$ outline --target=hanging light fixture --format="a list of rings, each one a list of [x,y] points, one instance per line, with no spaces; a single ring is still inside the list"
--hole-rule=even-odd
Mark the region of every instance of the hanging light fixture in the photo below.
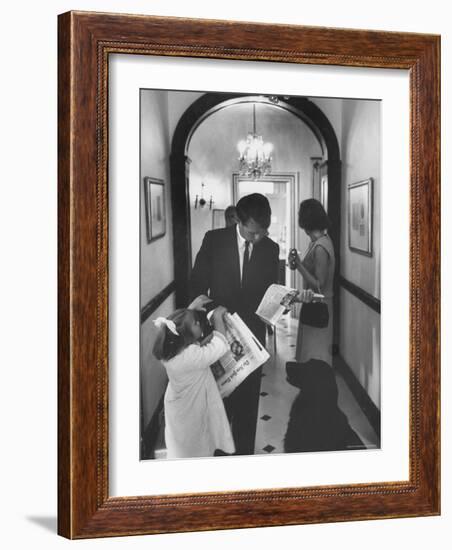
[[[256,131],[256,106],[253,102],[253,132],[248,133],[247,140],[241,140],[238,144],[238,149],[240,154],[239,159],[239,172],[241,176],[251,177],[255,180],[270,173],[271,171],[271,165],[273,145],[270,143],[264,143],[262,136],[258,135]]]

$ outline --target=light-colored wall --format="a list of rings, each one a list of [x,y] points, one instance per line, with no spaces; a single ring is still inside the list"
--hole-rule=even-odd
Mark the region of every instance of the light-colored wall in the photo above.
[[[380,349],[380,314],[371,309],[345,289],[340,288],[340,354],[352,370],[360,383],[376,406],[380,409],[380,360],[381,356]]]
[[[381,189],[380,168],[380,114],[381,102],[377,101],[351,100],[343,100],[342,143],[342,202],[343,206],[342,227],[342,233],[343,237],[341,250],[342,266],[342,273],[350,281],[360,286],[375,297],[380,298],[380,194]],[[348,246],[347,199],[347,185],[373,177],[373,232],[374,252],[372,257],[368,257],[350,250]]]
[[[174,311],[174,299],[171,295],[141,326],[141,380],[142,402],[142,408],[144,427],[149,423],[164,392],[168,381],[165,369],[157,359],[153,356],[152,351],[157,332],[151,320],[161,316],[165,317]]]
[[[381,188],[380,165],[380,102],[343,99],[342,104],[342,129],[341,144],[342,166],[342,206],[341,229],[341,274],[347,279],[375,297],[380,298],[380,196]],[[340,352],[376,405],[380,407],[380,316],[346,290],[341,289]],[[371,258],[352,251],[348,247],[347,185],[372,177],[374,181],[374,211],[373,226],[374,253]]]
[[[170,146],[168,112],[168,99],[167,92],[162,91],[142,90],[141,95],[141,180],[140,185],[141,205],[141,303],[144,305],[174,279],[174,267],[172,241],[171,195],[169,162]],[[166,235],[150,243],[147,242],[144,191],[144,183],[142,179],[147,176],[162,179],[165,183]]]
[[[140,186],[141,202],[140,222],[141,240],[141,265],[140,269],[141,279],[141,308],[145,305],[171,282],[174,278],[173,241],[169,160],[170,146],[168,107],[168,93],[164,91],[141,90],[141,179]],[[162,364],[154,358],[151,352],[155,336],[155,327],[149,318],[141,327],[141,379],[143,418],[145,427],[150,420],[168,381]],[[149,176],[164,180],[165,188],[166,232],[165,236],[149,243],[147,241],[143,177]],[[151,318],[170,313],[174,307],[174,299],[171,295],[158,310],[152,314]]]
[[[181,117],[188,107],[195,101],[205,93],[203,92],[177,91],[167,91],[168,103],[168,112],[169,132],[170,144],[174,136],[174,132]]]
[[[205,233],[212,228],[212,213],[207,209],[193,209],[195,195],[201,193],[201,183],[205,183],[204,196],[207,200],[212,195],[215,202],[213,207],[222,209],[231,204],[233,199],[232,182],[232,174],[238,171],[238,154],[237,145],[239,141],[246,138],[248,132],[252,131],[252,104],[239,104],[221,110],[206,119],[198,128],[194,134],[188,152],[192,162],[190,168],[190,192],[193,262],[198,251]],[[300,200],[311,196],[311,175],[310,156],[321,156],[320,145],[310,129],[295,116],[279,108],[267,105],[259,104],[256,110],[256,118],[257,132],[274,145],[272,168],[272,172],[298,173],[300,184],[298,192]],[[303,241],[302,235],[298,240]]]

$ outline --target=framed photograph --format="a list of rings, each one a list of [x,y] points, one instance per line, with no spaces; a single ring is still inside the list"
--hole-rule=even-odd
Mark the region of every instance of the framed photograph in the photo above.
[[[348,185],[348,224],[349,248],[354,251],[368,256],[372,256],[373,212],[373,194],[372,177],[365,180]]]
[[[164,236],[166,231],[166,217],[165,194],[165,185],[163,180],[161,180],[149,177],[144,177],[145,193],[145,203],[146,219],[147,239],[148,243],[156,239]]]
[[[59,15],[58,241],[58,532],[67,539],[436,515],[440,514],[439,209],[440,205],[439,74],[440,37],[431,35],[79,12]],[[248,176],[238,199],[257,194],[270,209],[251,232],[259,237],[245,263],[258,284],[271,275],[298,284],[286,264],[289,247],[308,254],[312,243],[297,215],[300,202],[313,197],[327,207],[329,232],[320,235],[335,263],[326,295],[331,321],[321,335],[299,329],[298,318],[282,318],[271,335],[246,319],[256,350],[271,357],[243,381],[254,380],[232,406],[220,397],[216,380],[225,377],[225,368],[194,360],[184,381],[172,369],[187,341],[170,356],[168,350],[181,335],[179,314],[195,323],[206,283],[196,284],[196,276],[218,268],[230,287],[240,287],[240,259],[226,254],[212,265],[203,260],[239,245],[242,226],[217,229],[225,208],[234,205],[233,175],[244,169]],[[196,381],[217,415],[205,432],[196,431],[205,403],[195,399],[190,407],[172,406],[193,389],[193,369],[200,373]],[[348,199],[358,206],[351,244],[370,256],[365,258],[349,249],[347,231]],[[209,193],[218,209],[194,208],[204,180],[209,182]],[[321,416],[324,427],[311,430],[320,399],[327,399],[332,416]],[[235,336],[228,344],[235,361],[243,361],[246,349]],[[253,417],[236,425],[237,403],[245,403]],[[200,323],[190,333],[201,342],[206,327]],[[305,357],[321,341],[322,358]],[[247,139],[262,156],[247,157]],[[397,262],[388,288],[386,268]],[[397,236],[386,230],[398,219]],[[302,389],[309,381],[314,390],[303,396]],[[190,349],[205,354],[204,344]],[[219,347],[220,335],[211,338]]]
[[[212,214],[212,229],[217,229],[224,228],[225,226],[225,210],[223,209],[213,209]]]

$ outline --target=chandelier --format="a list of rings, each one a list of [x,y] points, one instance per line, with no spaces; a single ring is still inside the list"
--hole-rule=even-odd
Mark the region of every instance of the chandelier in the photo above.
[[[253,103],[253,131],[248,134],[246,140],[241,140],[238,144],[238,149],[240,154],[239,159],[239,172],[241,176],[250,177],[255,181],[271,172],[271,155],[273,148],[272,143],[264,143],[262,136],[257,134],[256,129],[256,105]]]

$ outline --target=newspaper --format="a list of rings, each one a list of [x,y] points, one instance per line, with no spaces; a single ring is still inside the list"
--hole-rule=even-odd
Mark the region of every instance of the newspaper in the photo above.
[[[266,349],[257,339],[237,313],[225,315],[226,336],[229,346],[229,350],[216,362],[211,367],[221,395],[223,398],[229,396],[245,379],[250,374],[268,360],[270,356]]]
[[[298,290],[277,284],[273,284],[269,286],[261,301],[255,313],[266,323],[274,326],[280,318],[290,307],[298,294]]]

